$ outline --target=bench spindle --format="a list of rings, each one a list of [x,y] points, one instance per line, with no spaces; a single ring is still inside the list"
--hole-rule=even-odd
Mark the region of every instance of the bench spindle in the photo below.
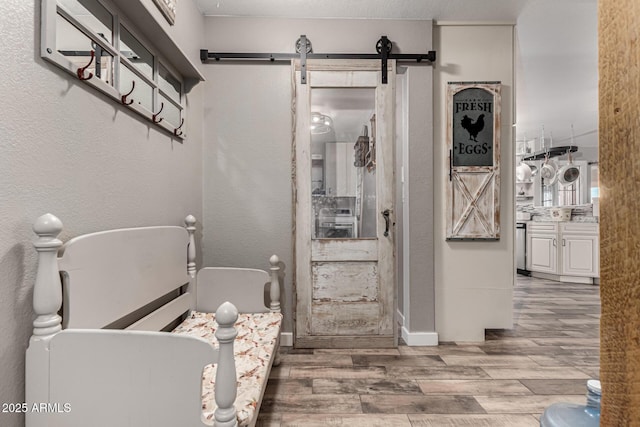
[[[52,336],[61,330],[62,319],[58,314],[62,304],[62,288],[57,261],[57,253],[63,242],[57,238],[63,227],[62,222],[54,215],[48,213],[39,217],[34,224],[33,231],[39,236],[34,245],[38,253],[38,264],[33,296],[33,305],[34,311],[37,316],[33,323],[34,328],[32,339]]]
[[[281,313],[280,292],[279,277],[278,277],[280,269],[279,264],[279,259],[276,254],[271,256],[270,261],[271,266],[270,269],[271,278],[270,293],[270,311]]]
[[[186,229],[188,233],[189,239],[187,258],[187,271],[190,277],[194,278],[196,274],[196,248],[195,239],[194,235],[196,230],[195,223],[196,225],[196,218],[192,215],[188,215],[185,219]]]
[[[220,427],[237,427],[237,418],[234,404],[237,394],[237,377],[234,356],[234,341],[237,335],[234,325],[238,318],[238,311],[234,305],[229,302],[225,302],[216,310],[216,321],[220,325],[215,335],[219,343],[219,363],[216,371],[215,386],[215,390],[214,394],[217,407],[214,413],[215,422],[213,426]]]

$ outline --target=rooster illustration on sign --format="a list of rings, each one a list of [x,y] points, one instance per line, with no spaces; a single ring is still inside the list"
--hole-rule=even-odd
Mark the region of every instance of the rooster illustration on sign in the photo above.
[[[480,114],[475,122],[465,114],[461,121],[461,126],[466,129],[469,134],[469,139],[473,141],[477,142],[477,136],[483,129],[485,125],[484,118],[484,114]]]

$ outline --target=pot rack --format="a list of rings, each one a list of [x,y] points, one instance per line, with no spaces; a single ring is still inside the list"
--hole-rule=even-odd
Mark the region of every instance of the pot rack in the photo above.
[[[358,53],[351,54],[347,53],[313,53],[310,40],[304,34],[296,41],[296,53],[233,53],[211,52],[205,49],[200,49],[200,58],[203,63],[213,60],[218,61],[225,59],[232,60],[256,60],[265,59],[271,62],[280,61],[285,61],[293,59],[299,59],[301,68],[301,84],[306,84],[306,63],[307,59],[379,59],[381,62],[381,75],[382,84],[387,84],[388,78],[387,65],[388,59],[394,59],[400,61],[407,61],[426,62],[430,64],[434,64],[436,57],[436,51],[429,51],[425,54],[402,54],[392,53],[393,42],[383,35],[376,43],[376,54]]]
[[[567,146],[563,146],[551,147],[531,154],[523,157],[521,161],[527,161],[544,160],[547,156],[550,158],[556,157],[577,151],[578,147],[574,145]]]

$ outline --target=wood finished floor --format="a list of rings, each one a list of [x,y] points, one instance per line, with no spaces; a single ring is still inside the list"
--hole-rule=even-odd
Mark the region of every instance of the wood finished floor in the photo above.
[[[555,402],[585,403],[586,381],[599,376],[599,325],[600,309],[599,290],[598,286],[558,282],[518,276],[518,283],[514,291],[514,330],[487,330],[485,343],[447,343],[434,347],[408,347],[403,345],[396,349],[301,350],[283,349],[281,365],[272,370],[259,417],[258,426],[279,427],[305,426],[398,427],[420,426],[537,427],[543,409]]]

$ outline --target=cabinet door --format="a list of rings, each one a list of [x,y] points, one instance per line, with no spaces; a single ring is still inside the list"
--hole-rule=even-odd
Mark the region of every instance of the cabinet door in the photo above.
[[[527,252],[528,256],[527,261],[527,267],[530,271],[557,274],[557,239],[555,234],[545,234],[529,233],[527,240]]]
[[[576,276],[595,277],[599,277],[599,243],[597,235],[587,236],[589,235],[574,235],[562,234],[562,274]]]

